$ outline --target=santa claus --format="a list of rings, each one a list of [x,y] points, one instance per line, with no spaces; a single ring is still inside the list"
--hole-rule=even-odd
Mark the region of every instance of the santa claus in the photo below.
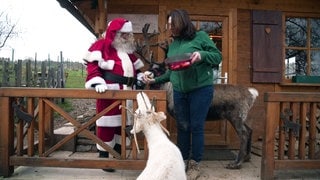
[[[134,39],[132,29],[132,23],[126,19],[120,18],[116,18],[109,23],[104,37],[93,43],[84,59],[87,70],[87,76],[85,86],[88,89],[94,88],[98,93],[102,93],[108,90],[129,90],[134,89],[138,82],[137,78],[138,70],[144,66],[143,62],[134,55],[135,47]],[[120,153],[121,151],[121,112],[119,107],[115,107],[96,121],[97,131],[97,135],[100,139]],[[101,99],[97,99],[96,104],[97,114],[113,103],[116,100]],[[97,143],[97,148],[99,152],[99,157],[109,157],[109,153]],[[139,73],[139,77],[142,77],[143,73]]]

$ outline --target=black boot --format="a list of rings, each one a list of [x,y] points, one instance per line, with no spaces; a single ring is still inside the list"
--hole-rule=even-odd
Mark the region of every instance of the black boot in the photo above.
[[[109,157],[109,153],[105,151],[99,151],[99,157],[102,158],[108,158]],[[115,172],[115,169],[109,168],[105,169],[101,169],[104,171],[109,172]]]
[[[114,148],[113,149],[121,155],[121,145],[119,144],[115,144]]]

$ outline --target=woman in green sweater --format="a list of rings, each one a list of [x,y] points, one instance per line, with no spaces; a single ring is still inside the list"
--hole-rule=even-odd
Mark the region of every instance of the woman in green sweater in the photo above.
[[[177,145],[181,152],[186,164],[188,179],[197,179],[200,175],[199,163],[202,159],[204,148],[204,125],[208,111],[212,101],[214,91],[213,84],[213,67],[221,63],[222,58],[221,53],[217,48],[206,32],[202,31],[197,32],[195,27],[192,23],[188,14],[185,10],[175,9],[168,16],[168,25],[172,34],[173,42],[169,45],[167,55],[168,58],[187,53],[190,53],[191,66],[185,69],[176,71],[174,70],[167,70],[166,73],[153,79],[145,75],[145,81],[150,84],[155,83],[160,83],[171,82],[173,89],[174,109],[177,127]]]

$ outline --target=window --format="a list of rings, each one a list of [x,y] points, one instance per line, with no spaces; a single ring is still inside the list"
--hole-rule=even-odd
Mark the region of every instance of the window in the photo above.
[[[211,40],[215,43],[217,48],[222,52],[222,38],[223,22],[220,20],[194,20],[193,23],[197,29],[197,30],[201,30],[206,32],[209,36]],[[213,72],[217,78],[217,79],[214,80],[214,84],[227,83],[227,77],[226,73],[223,77],[222,68],[222,63],[217,66],[213,68]]]
[[[285,54],[284,71],[285,79],[291,80],[294,76],[320,76],[320,18],[296,17],[291,17],[287,16],[285,19]]]

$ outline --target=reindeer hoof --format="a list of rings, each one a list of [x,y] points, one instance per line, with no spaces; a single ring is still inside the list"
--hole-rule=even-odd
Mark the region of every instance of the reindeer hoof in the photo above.
[[[234,163],[230,163],[224,168],[231,169],[241,169],[241,164],[239,164],[232,162]]]
[[[244,158],[244,162],[250,162],[251,158],[251,156],[250,155],[246,155]]]

